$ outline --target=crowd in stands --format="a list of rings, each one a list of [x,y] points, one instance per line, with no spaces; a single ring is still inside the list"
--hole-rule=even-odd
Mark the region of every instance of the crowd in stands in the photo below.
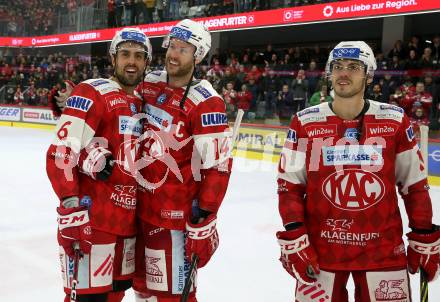
[[[222,1],[214,0],[192,0],[188,1],[176,0],[115,0],[108,0],[108,27],[117,27],[125,25],[132,25],[159,22],[176,20],[189,17],[213,16],[252,11],[273,9],[285,7],[289,7],[318,4],[330,2],[344,1],[346,0],[243,0],[226,0]]]
[[[152,23],[182,19],[188,17],[213,16],[259,10],[264,10],[287,7],[342,1],[347,0],[226,0],[222,1],[216,0],[99,0],[20,0],[12,1],[0,0],[0,36],[30,36],[47,35],[62,31],[64,26],[66,30],[77,29],[76,24],[81,18],[77,12],[83,7],[93,8],[93,19],[104,19],[102,20],[95,20],[89,24],[90,28],[83,28],[80,30],[87,30],[107,27],[111,28],[132,25]]]
[[[301,47],[275,48],[269,44],[258,50],[249,48],[238,51],[215,51],[208,61],[203,62],[197,72],[197,77],[209,80],[217,91],[224,97],[228,112],[232,117],[239,108],[244,109],[248,120],[262,119],[287,123],[292,114],[307,107],[332,100],[332,92],[324,73],[329,47]],[[429,44],[413,36],[409,42],[396,41],[394,48],[386,54],[376,50],[378,67],[374,80],[368,87],[366,97],[380,102],[394,104],[403,108],[416,124],[429,124],[434,128],[439,128],[440,68],[440,36],[435,36]],[[32,55],[19,54],[14,56],[0,56],[0,90],[8,104],[47,105],[47,94],[50,89],[60,89],[65,78],[77,83],[90,78],[109,77],[113,72],[107,57],[98,57],[92,58],[78,55],[70,56],[60,53],[47,56],[36,53]],[[162,69],[164,64],[163,54],[157,53],[151,65],[153,69]]]

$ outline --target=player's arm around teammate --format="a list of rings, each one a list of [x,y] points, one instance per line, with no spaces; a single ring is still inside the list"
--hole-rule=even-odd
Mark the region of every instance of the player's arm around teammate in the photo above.
[[[77,277],[76,301],[117,302],[122,300],[125,290],[130,288],[134,269],[136,190],[136,181],[127,164],[127,154],[135,153],[135,141],[141,134],[141,126],[134,117],[141,109],[141,99],[135,92],[135,87],[143,79],[145,71],[151,59],[151,45],[145,34],[138,29],[124,29],[117,32],[112,41],[109,51],[114,69],[114,75],[109,79],[96,79],[88,80],[76,86],[67,100],[65,109],[57,125],[55,138],[47,153],[47,172],[53,188],[60,200],[58,210],[58,239],[63,281],[66,294],[65,301],[69,301],[73,278]]]

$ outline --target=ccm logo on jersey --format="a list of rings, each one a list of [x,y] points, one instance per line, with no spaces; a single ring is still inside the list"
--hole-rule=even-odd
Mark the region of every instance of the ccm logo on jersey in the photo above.
[[[368,123],[370,124],[366,124],[366,126],[367,132],[369,136],[393,136],[397,132],[398,126],[394,124],[386,123]]]
[[[66,102],[66,107],[83,111],[83,112],[87,112],[93,104],[93,101],[90,99],[78,96],[72,96],[68,98]]]
[[[349,165],[383,165],[382,146],[370,145],[343,145],[341,146],[337,146],[323,147],[323,160],[324,166]]]
[[[61,230],[67,227],[79,226],[85,224],[89,222],[89,218],[87,214],[87,210],[82,210],[84,211],[75,212],[68,215],[58,216],[59,229]]]
[[[315,125],[307,126],[303,129],[305,129],[309,138],[317,138],[324,137],[333,136],[337,134],[337,125],[333,124],[329,124],[331,125],[322,125],[324,126]]]
[[[361,211],[374,205],[382,199],[385,193],[385,186],[381,179],[376,175],[370,172],[358,169],[348,169],[341,171],[336,171],[325,179],[322,186],[323,195],[336,207],[343,210]]]
[[[202,120],[202,125],[203,127],[212,126],[227,125],[227,117],[225,113],[215,112],[213,113],[208,113],[202,114],[201,118]]]

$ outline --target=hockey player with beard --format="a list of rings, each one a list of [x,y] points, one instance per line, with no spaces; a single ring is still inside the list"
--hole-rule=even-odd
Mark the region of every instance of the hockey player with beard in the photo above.
[[[134,89],[142,80],[152,56],[150,42],[146,35],[137,28],[126,28],[117,32],[112,41],[109,51],[114,69],[114,75],[109,79],[93,79],[82,82],[74,88],[66,102],[65,107],[56,128],[56,136],[47,153],[47,172],[54,190],[61,202],[58,208],[58,239],[63,280],[66,296],[64,301],[70,301],[68,293],[76,291],[76,301],[85,302],[121,302],[125,290],[131,287],[134,270],[135,235],[136,227],[136,181],[126,164],[127,156],[132,154],[135,149],[134,142],[141,134],[142,128],[132,117],[141,111],[141,99]],[[72,279],[78,279],[76,289],[72,291]],[[57,105],[64,104],[61,98]]]
[[[426,272],[429,281],[435,280],[439,272],[440,231],[438,226],[432,224],[432,208],[424,166],[409,120],[401,108],[364,99],[366,86],[372,79],[376,65],[375,57],[371,49],[364,41],[340,42],[331,52],[325,69],[335,92],[334,101],[307,108],[293,117],[280,160],[278,181],[279,209],[285,230],[276,233],[281,249],[280,260],[287,272],[297,279],[296,302],[325,301],[348,302],[347,281],[351,273],[355,286],[355,302],[382,301],[411,301],[408,272],[414,274],[421,268]],[[411,231],[407,235],[409,242],[407,256],[402,238],[403,228],[397,200],[396,185],[405,205]]]
[[[140,222],[136,254],[136,278],[133,286],[136,292],[136,301],[172,302],[180,300],[188,272],[190,260],[196,255],[199,259],[197,267],[204,267],[218,247],[218,236],[216,228],[217,213],[227,189],[232,161],[230,157],[232,145],[225,110],[225,103],[208,81],[194,79],[195,68],[209,52],[211,45],[211,35],[203,25],[186,18],[173,26],[163,42],[163,47],[167,48],[165,63],[167,71],[156,71],[147,75],[144,82],[139,86],[145,102],[144,109],[148,121],[144,128],[144,146],[141,150],[143,163],[138,190],[138,206],[137,211]],[[188,300],[195,302],[195,281]],[[145,251],[145,257],[140,256]]]

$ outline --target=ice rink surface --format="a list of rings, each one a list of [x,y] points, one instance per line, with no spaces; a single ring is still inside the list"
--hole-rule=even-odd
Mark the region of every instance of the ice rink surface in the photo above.
[[[52,138],[52,132],[41,130],[0,127],[0,146],[1,150],[0,165],[0,269],[0,302],[19,302],[30,301],[61,302],[63,298],[60,269],[57,252],[58,248],[56,240],[56,207],[58,202],[47,178],[45,168],[45,153]],[[278,260],[279,248],[275,238],[275,232],[281,229],[281,221],[278,214],[276,188],[276,173],[274,164],[236,158],[229,189],[219,213],[218,226],[220,237],[220,247],[207,267],[200,270],[198,300],[202,302],[293,302],[295,282],[283,269]],[[434,221],[440,223],[440,187],[432,187],[431,194],[434,206]],[[440,301],[440,279],[430,284],[430,301]],[[411,277],[413,296],[413,301],[419,301],[419,280],[417,275]],[[129,290],[124,301],[134,301],[133,293]],[[403,213],[405,227],[407,224],[407,217]],[[353,287],[351,281],[348,285],[352,292]]]

